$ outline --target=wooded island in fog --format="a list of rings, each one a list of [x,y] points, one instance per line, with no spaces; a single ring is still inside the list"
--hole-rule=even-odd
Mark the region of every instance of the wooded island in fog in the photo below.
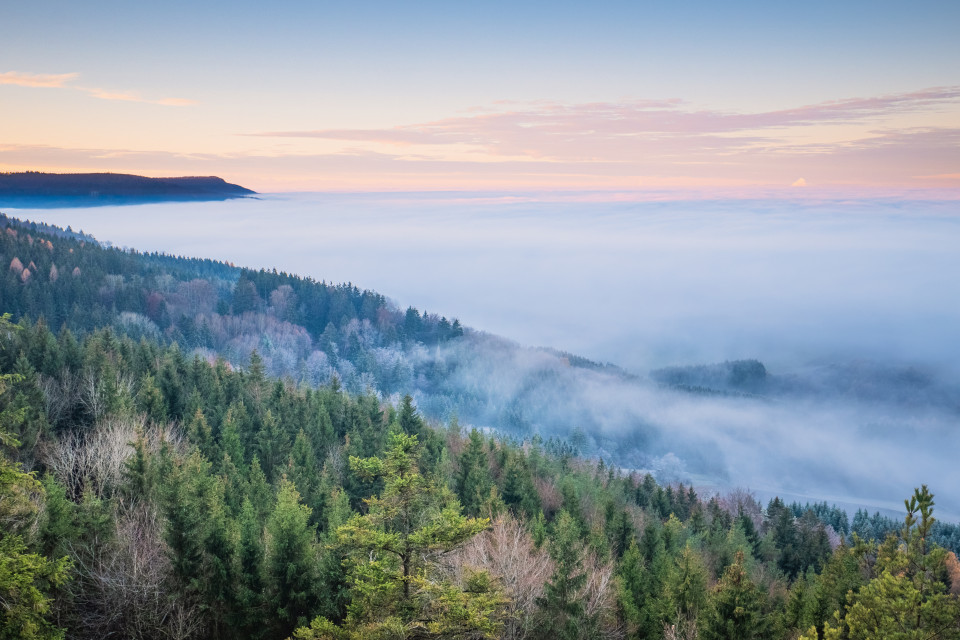
[[[18,172],[14,173],[0,173],[0,206],[9,207],[33,208],[90,206],[147,203],[170,201],[191,201],[222,200],[255,195],[254,191],[229,183],[216,176],[153,178],[135,175],[111,173],[89,173],[63,174],[36,172]]]

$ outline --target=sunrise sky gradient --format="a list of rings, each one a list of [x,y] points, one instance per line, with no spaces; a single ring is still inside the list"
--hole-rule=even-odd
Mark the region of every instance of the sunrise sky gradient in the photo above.
[[[602,192],[618,197],[836,195],[960,198],[960,2],[637,2],[414,2],[149,2],[40,0],[5,4],[0,52],[0,171],[111,171],[152,175],[216,175],[260,191],[381,191]]]

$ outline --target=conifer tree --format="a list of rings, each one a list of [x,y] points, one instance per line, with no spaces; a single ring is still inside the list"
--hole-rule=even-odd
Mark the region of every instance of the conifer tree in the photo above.
[[[503,485],[502,493],[505,504],[513,509],[518,515],[523,514],[530,518],[535,518],[541,507],[540,498],[535,487],[528,462],[521,451],[517,451],[508,457]]]
[[[234,612],[233,623],[246,637],[257,637],[257,631],[262,629],[264,617],[266,613],[266,602],[264,596],[264,559],[265,555],[263,535],[263,524],[249,499],[244,499],[239,518],[239,539],[237,551],[238,572],[237,601],[238,605]]]
[[[151,374],[147,374],[142,378],[139,389],[136,396],[137,408],[147,415],[148,419],[155,424],[160,425],[165,424],[167,420],[167,410],[162,393],[156,384],[154,378]]]
[[[127,498],[133,502],[147,499],[151,496],[153,487],[153,478],[150,468],[150,461],[145,438],[143,434],[139,433],[136,440],[131,443],[135,452],[125,462],[124,476],[125,482],[123,490]]]
[[[960,601],[947,591],[943,581],[946,552],[929,541],[933,523],[933,495],[924,484],[905,503],[907,514],[899,537],[891,535],[879,550],[876,563],[876,576],[855,593],[850,593],[845,613],[836,612],[837,626],[825,625],[824,636],[827,640],[886,638],[893,640],[917,640],[928,638],[939,640],[955,640],[960,637]]]
[[[175,575],[184,589],[191,589],[199,576],[202,559],[203,528],[205,515],[203,506],[201,483],[207,478],[205,466],[207,464],[196,451],[191,457],[168,481],[165,501],[167,525],[165,535],[170,552],[170,560]]]
[[[385,458],[351,458],[351,468],[364,478],[384,478],[384,488],[379,496],[367,500],[367,514],[354,516],[337,530],[338,541],[350,556],[347,563],[352,597],[344,627],[337,627],[325,618],[316,618],[309,628],[298,629],[296,638],[333,638],[420,637],[459,637],[494,638],[501,625],[498,618],[504,602],[496,586],[485,573],[478,574],[461,587],[443,579],[435,564],[437,558],[460,546],[487,526],[489,521],[464,517],[457,499],[443,484],[421,474],[418,463],[419,447],[417,437],[403,433],[393,433]]]
[[[665,610],[662,598],[669,569],[669,558],[659,528],[652,522],[646,526],[640,546],[633,541],[621,560],[618,572],[621,579],[619,589],[619,600],[623,615],[629,627],[638,638],[659,638],[662,633],[665,622],[675,612]]]
[[[311,510],[300,502],[300,495],[293,483],[284,477],[281,481],[274,510],[267,524],[267,552],[265,561],[270,599],[271,612],[284,626],[279,637],[285,637],[294,626],[306,624],[310,612],[316,603],[315,572],[317,557],[314,528],[309,524]]]
[[[288,436],[269,408],[263,417],[261,429],[257,436],[257,443],[260,460],[264,473],[270,482],[275,482],[287,462],[291,448]]]
[[[255,455],[249,466],[247,488],[247,495],[252,503],[261,521],[265,521],[274,506],[274,493],[260,465],[259,460]]]
[[[312,522],[316,523],[323,515],[317,507],[322,507],[319,491],[320,472],[317,467],[317,461],[312,444],[302,429],[295,439],[287,464],[287,475],[297,488],[301,494],[303,502],[313,510]]]
[[[488,463],[484,440],[477,430],[473,429],[470,434],[467,446],[461,455],[455,481],[456,490],[464,510],[469,515],[475,517],[481,515],[481,509],[484,503],[488,499],[492,485],[488,468]]]
[[[222,423],[220,430],[220,446],[224,453],[229,456],[233,464],[239,467],[243,467],[247,465],[243,441],[237,419],[232,406],[227,411]]]
[[[13,374],[0,375],[0,524],[0,633],[0,640],[29,639],[45,640],[62,637],[62,631],[50,621],[51,600],[50,591],[68,579],[69,562],[66,557],[54,560],[29,551],[26,539],[34,525],[43,496],[43,487],[32,474],[24,473],[17,464],[8,459],[4,449],[16,447],[20,444],[10,431],[24,418],[25,409],[10,407],[6,396],[9,385],[19,379]],[[7,315],[0,316],[0,332],[11,331]]]
[[[191,442],[196,445],[204,456],[209,460],[218,460],[221,456],[219,450],[214,441],[212,430],[202,410],[198,407],[193,414],[187,426],[187,434]]]
[[[588,577],[583,570],[582,556],[584,552],[580,527],[566,510],[561,510],[554,522],[553,534],[548,543],[548,551],[556,567],[545,587],[544,595],[539,599],[539,637],[558,640],[577,640],[599,637],[599,621],[596,616],[588,615],[579,592],[583,589]]]
[[[336,544],[337,538],[337,531],[352,515],[347,494],[341,487],[332,490],[324,501],[326,505],[324,529],[326,532],[321,539],[323,550],[317,569],[320,582],[323,586],[317,613],[322,617],[332,620],[343,620],[350,597],[350,592],[344,567],[346,556],[345,550]]]
[[[708,600],[708,578],[705,566],[699,555],[689,542],[677,556],[668,574],[662,598],[669,609],[667,617],[669,623],[673,625],[677,637],[695,637],[698,616],[706,607]]]
[[[743,551],[738,551],[735,556],[734,563],[728,567],[711,594],[712,605],[703,628],[703,637],[707,640],[749,640],[766,637],[767,620],[763,617],[764,595],[746,574]]]

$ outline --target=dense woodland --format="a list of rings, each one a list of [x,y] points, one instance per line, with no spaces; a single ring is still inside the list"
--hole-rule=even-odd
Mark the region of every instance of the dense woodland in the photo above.
[[[399,310],[382,295],[347,284],[331,284],[275,271],[240,269],[226,263],[128,251],[104,245],[75,231],[0,217],[0,298],[15,322],[22,317],[41,319],[55,331],[65,326],[79,336],[109,325],[119,334],[171,344],[175,342],[183,351],[213,360],[220,357],[236,366],[247,366],[252,352],[256,349],[268,374],[313,386],[327,384],[335,376],[346,390],[359,395],[369,390],[396,403],[402,395],[411,394],[422,413],[445,423],[456,414],[467,423],[482,424],[525,438],[539,431],[568,436],[576,426],[592,437],[585,447],[637,453],[649,442],[644,424],[632,425],[635,443],[592,441],[602,431],[595,417],[581,410],[573,412],[568,402],[575,392],[577,372],[617,379],[627,378],[619,369],[563,353],[524,349],[497,337],[466,330],[457,320],[413,308]],[[496,373],[508,369],[518,373],[511,381]]]
[[[468,339],[460,324],[411,310],[401,314],[380,295],[273,273],[242,271],[221,263],[123,252],[74,236],[11,224],[1,234],[0,302],[13,317],[0,323],[0,638],[634,638],[960,638],[960,565],[956,560],[957,528],[937,521],[927,486],[908,497],[902,521],[816,504],[759,503],[747,490],[716,496],[583,457],[577,440],[460,428],[456,415],[427,421],[406,389],[412,372],[398,372],[391,387],[361,386],[363,372],[382,385],[389,377],[376,363],[354,364],[380,348],[406,354]],[[307,355],[284,369],[276,361],[300,336]],[[325,378],[295,369],[324,353]],[[233,323],[249,323],[257,331],[240,331]]]

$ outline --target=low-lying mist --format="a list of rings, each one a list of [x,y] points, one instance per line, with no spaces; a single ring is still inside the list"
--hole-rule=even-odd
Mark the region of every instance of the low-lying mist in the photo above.
[[[662,480],[687,480],[706,487],[744,486],[755,490],[896,509],[916,485],[930,484],[942,517],[960,518],[959,473],[953,459],[960,443],[960,206],[954,202],[857,201],[853,202],[639,202],[543,201],[458,194],[287,195],[233,202],[13,212],[17,216],[80,229],[120,246],[221,259],[375,289],[406,305],[453,317],[481,331],[437,349],[405,354],[408,359],[447,367],[446,389],[417,389],[415,395],[424,411],[525,437],[535,433],[578,439],[586,452],[631,468],[652,469]],[[519,348],[494,333],[526,345],[549,346],[624,368],[570,366],[570,359],[557,352]]]
[[[960,386],[946,382],[929,371],[861,361],[837,365],[810,366],[787,372],[768,371],[759,361],[724,363],[709,367],[678,368],[637,377],[613,369],[570,366],[562,355],[536,350],[514,349],[492,337],[475,335],[427,357],[461,365],[448,367],[447,388],[466,390],[487,401],[459,409],[475,421],[523,437],[538,433],[582,441],[582,451],[627,468],[651,470],[662,482],[685,481],[710,490],[745,486],[763,495],[779,494],[792,500],[822,500],[896,510],[914,487],[927,482],[937,492],[940,517],[960,518],[960,496],[953,492],[960,478],[954,459],[959,444]],[[446,407],[430,405],[431,395],[420,394],[421,405],[438,414]],[[760,369],[751,378],[737,377],[737,367]]]

